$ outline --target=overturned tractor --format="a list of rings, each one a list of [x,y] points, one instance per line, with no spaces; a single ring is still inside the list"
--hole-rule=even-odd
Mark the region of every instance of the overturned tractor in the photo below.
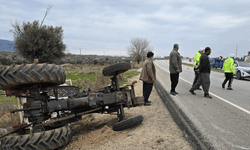
[[[140,115],[132,118],[125,119],[124,114],[124,107],[133,107],[144,104],[143,97],[135,97],[134,83],[120,88],[117,78],[117,75],[130,69],[131,67],[129,63],[120,63],[106,67],[102,72],[104,76],[111,76],[111,82],[110,86],[104,87],[93,91],[89,90],[85,90],[81,91],[78,87],[72,86],[59,86],[66,81],[66,74],[62,67],[54,64],[37,64],[29,64],[15,65],[3,68],[0,72],[0,89],[5,90],[6,96],[15,96],[17,97],[20,108],[12,111],[12,113],[18,113],[21,119],[20,124],[13,127],[13,131],[1,137],[1,147],[3,150],[16,149],[30,150],[51,149],[56,149],[69,143],[72,136],[71,130],[68,124],[78,121],[82,119],[82,115],[90,113],[108,113],[117,112],[118,123],[113,126],[113,130],[117,131],[125,129],[138,124],[142,122],[144,118]]]

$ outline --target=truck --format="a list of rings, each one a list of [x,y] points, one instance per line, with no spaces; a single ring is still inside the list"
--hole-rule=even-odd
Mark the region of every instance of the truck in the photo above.
[[[223,65],[224,59],[220,59],[219,57],[214,57],[216,58],[211,58],[209,59],[210,63],[210,66],[213,68],[218,68],[222,69],[223,67]]]
[[[117,123],[113,125],[113,130],[119,131],[141,123],[143,119],[142,115],[137,116],[130,118],[125,118],[124,112],[124,108],[136,107],[144,104],[144,98],[135,96],[134,86],[135,82],[120,88],[117,75],[131,69],[130,63],[120,63],[109,66],[103,69],[102,72],[104,76],[109,76],[111,81],[110,85],[99,89],[91,90],[80,90],[80,88],[75,86],[59,86],[66,81],[66,74],[63,68],[58,65],[45,63],[41,64],[34,63],[32,64],[26,64],[6,66],[0,72],[0,89],[5,91],[5,96],[13,96],[17,97],[19,106],[18,109],[12,110],[12,113],[18,113],[21,117],[20,124],[13,126],[13,131],[12,131],[1,137],[1,141],[0,148],[4,150],[12,150],[16,149],[23,150],[30,150],[57,149],[69,143],[72,137],[72,132],[69,124],[76,122],[82,119],[82,115],[93,113],[116,113],[118,119]]]

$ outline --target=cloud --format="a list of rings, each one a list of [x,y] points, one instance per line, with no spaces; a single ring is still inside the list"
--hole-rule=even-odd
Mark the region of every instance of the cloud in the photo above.
[[[209,16],[208,16],[205,18],[201,20],[201,24],[204,26],[206,26],[210,28],[219,28],[224,29],[229,28],[236,27],[240,26],[249,21],[249,18],[245,17],[233,16],[225,14],[213,14]]]
[[[79,48],[83,48],[88,53],[103,54],[103,50],[109,53],[126,54],[126,48],[130,43],[130,38],[139,37],[147,38],[150,42],[152,47],[154,47],[156,54],[163,55],[168,55],[171,50],[174,43],[180,43],[180,51],[182,55],[192,57],[200,47],[212,46],[214,53],[225,53],[222,47],[233,41],[240,41],[244,37],[248,36],[247,28],[250,24],[248,17],[250,13],[249,7],[250,1],[238,0],[240,1],[228,0],[224,0],[213,2],[209,1],[185,0],[135,0],[121,0],[117,1],[109,0],[102,1],[92,0],[74,0],[76,1],[58,0],[53,1],[47,0],[22,1],[12,0],[2,0],[0,3],[0,13],[5,15],[0,15],[0,39],[13,40],[12,34],[8,32],[11,28],[11,21],[27,21],[42,20],[48,5],[53,5],[44,23],[45,25],[62,26],[64,33],[64,42],[72,53],[79,53]],[[232,36],[238,32],[237,36]]]

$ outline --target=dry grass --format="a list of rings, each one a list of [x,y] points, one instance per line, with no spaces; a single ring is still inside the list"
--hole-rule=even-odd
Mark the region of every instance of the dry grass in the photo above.
[[[85,65],[81,64],[62,64],[64,65],[60,65],[65,69],[63,70],[70,71],[78,70],[87,71],[91,71],[95,70],[99,71],[108,66],[110,65],[108,64],[101,65],[97,64],[96,65],[92,64],[83,64]],[[134,69],[138,69],[142,67],[142,63],[141,61],[138,65],[137,62],[133,62],[132,64],[131,62],[131,68]]]
[[[100,70],[97,74],[96,78],[94,82],[89,79],[86,79],[83,81],[80,79],[77,80],[78,84],[78,87],[85,87],[85,89],[89,89],[89,88],[93,90],[108,86],[111,82],[110,77],[103,76],[102,72]],[[122,74],[120,74],[117,76],[119,83],[124,82],[128,81],[126,80],[128,79],[124,78]]]
[[[91,64],[83,64],[85,65],[81,64],[64,64],[62,65],[61,65],[66,72],[69,71],[69,72],[72,71],[76,71],[76,70],[80,71],[78,70],[87,71],[100,70],[104,68],[105,67],[110,66],[107,64],[103,65],[95,64],[97,65]]]
[[[17,113],[12,114],[11,111],[12,110],[17,109],[17,106],[14,104],[8,101],[4,101],[6,102],[0,103],[0,128],[8,129],[7,130],[9,133],[12,129],[8,128],[11,127],[14,125],[20,124],[19,123],[19,117]],[[0,136],[6,133],[4,132],[0,132]]]
[[[141,62],[138,64],[137,62],[133,62],[132,64],[131,62],[131,68],[133,69],[137,69],[142,68],[142,66],[143,62]]]

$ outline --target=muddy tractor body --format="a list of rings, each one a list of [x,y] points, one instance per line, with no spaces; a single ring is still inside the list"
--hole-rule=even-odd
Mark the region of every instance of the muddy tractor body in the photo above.
[[[122,130],[134,125],[139,124],[143,119],[141,115],[133,118],[125,119],[124,112],[124,107],[134,107],[144,103],[143,97],[135,97],[134,83],[120,88],[117,75],[130,69],[131,67],[129,63],[120,63],[104,68],[102,72],[104,76],[110,76],[111,84],[105,87],[91,91],[90,89],[81,91],[79,87],[62,85],[65,81],[66,77],[65,71],[60,67],[62,66],[47,64],[26,64],[7,67],[3,68],[0,72],[0,89],[5,90],[6,96],[16,96],[18,99],[19,109],[12,110],[12,113],[20,113],[20,124],[14,126],[13,131],[1,137],[1,149],[56,149],[69,143],[71,138],[71,130],[68,124],[78,121],[82,119],[82,115],[90,113],[110,113],[117,112],[118,123],[113,126],[114,131]]]

